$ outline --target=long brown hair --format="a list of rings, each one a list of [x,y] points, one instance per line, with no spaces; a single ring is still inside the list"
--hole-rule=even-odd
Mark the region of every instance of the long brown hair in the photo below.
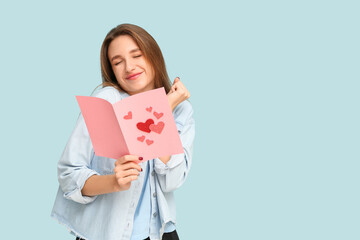
[[[102,84],[99,84],[103,87],[108,86],[112,86],[119,90],[124,91],[119,84],[114,74],[112,69],[111,64],[108,58],[108,49],[110,44],[112,40],[121,35],[129,35],[135,41],[139,48],[142,52],[145,58],[151,65],[154,71],[154,78],[155,88],[164,87],[167,94],[170,90],[171,84],[166,68],[164,59],[160,48],[154,38],[146,31],[142,28],[136,25],[130,24],[121,24],[114,28],[109,31],[104,40],[101,49],[100,57],[102,80]]]

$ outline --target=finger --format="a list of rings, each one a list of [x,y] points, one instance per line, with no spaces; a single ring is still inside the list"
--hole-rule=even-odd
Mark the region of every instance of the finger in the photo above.
[[[177,86],[177,91],[183,95],[183,96],[188,98],[189,96],[190,98],[190,94],[189,92],[185,86],[182,82],[179,82]]]
[[[121,166],[122,171],[123,170],[133,169],[137,169],[139,171],[143,170],[142,169],[140,165],[133,162],[129,162],[124,164]]]
[[[118,179],[118,183],[121,185],[125,185],[132,181],[137,180],[138,176],[132,175],[130,176]]]
[[[117,158],[117,162],[121,164],[129,161],[134,161],[138,163],[141,161],[139,160],[143,160],[143,158],[135,155],[125,155],[123,156],[118,159]]]
[[[176,87],[180,87],[185,88],[185,84],[184,86],[183,82],[181,82],[180,80],[176,82],[174,82],[173,87],[176,86]]]
[[[174,91],[170,86],[170,89],[168,93],[168,95],[174,92]]]
[[[176,83],[180,81],[180,77],[176,77],[173,83],[173,85]]]
[[[119,172],[115,174],[115,176],[117,180],[118,181],[119,181],[124,178],[130,177],[131,176],[136,177],[136,180],[140,174],[137,170],[133,169],[129,169],[131,170],[123,171]]]
[[[173,86],[175,90],[178,94],[183,95],[186,91],[186,89],[184,85],[180,82],[177,82],[179,83],[175,83],[177,84]]]
[[[117,161],[113,164],[115,165],[114,170],[115,172],[115,169],[122,170],[124,169],[124,165],[125,166],[128,164],[134,164],[131,166],[135,166],[131,168],[139,168],[141,169],[140,165],[140,161],[132,160],[134,161]],[[134,167],[137,166],[139,167]]]
[[[122,178],[124,178],[130,176],[139,176],[140,174],[140,172],[138,170],[134,169],[128,169],[130,170],[123,171],[118,175]]]
[[[138,172],[142,172],[144,170],[141,168],[142,167],[134,163],[133,164],[117,165],[118,166],[114,167],[113,172],[116,174],[120,173],[121,175],[121,172],[129,170],[134,169]]]
[[[116,172],[115,175],[117,179],[126,178],[124,177],[133,176],[131,175],[135,176],[139,176],[140,174],[140,172],[138,170],[134,169],[128,169],[130,170]]]
[[[182,86],[183,85],[181,81],[180,80],[175,82],[174,80],[174,83],[171,88],[173,91],[178,91],[178,88]]]

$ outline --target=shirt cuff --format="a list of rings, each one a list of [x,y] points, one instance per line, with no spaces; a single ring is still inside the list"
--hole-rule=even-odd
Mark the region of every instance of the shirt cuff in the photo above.
[[[164,229],[164,233],[168,233],[172,232],[176,230],[176,228],[173,222],[172,221],[168,221],[170,222],[167,222]]]
[[[81,183],[79,187],[75,188],[74,190],[70,192],[64,193],[64,197],[67,199],[72,200],[79,203],[83,204],[87,204],[92,202],[97,198],[97,194],[96,196],[83,196],[81,192],[82,189],[85,184],[86,180],[93,175],[100,175],[100,174],[94,171],[89,169],[90,171],[86,174],[82,175],[84,176],[79,178],[79,183]]]
[[[186,160],[184,159],[185,155],[184,153],[180,153],[182,154],[171,155],[170,160],[165,165],[159,158],[155,158],[154,161],[154,169],[157,174],[161,175],[165,175],[169,170],[170,169],[174,168],[182,163],[182,162]]]

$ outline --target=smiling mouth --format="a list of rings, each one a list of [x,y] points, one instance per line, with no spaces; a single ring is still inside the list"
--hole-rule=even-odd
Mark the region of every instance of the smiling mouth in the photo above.
[[[129,80],[134,80],[138,78],[142,73],[142,72],[131,76],[128,78],[125,79]]]

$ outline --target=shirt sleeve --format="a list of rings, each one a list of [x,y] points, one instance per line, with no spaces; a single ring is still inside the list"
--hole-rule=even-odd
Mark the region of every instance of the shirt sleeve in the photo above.
[[[58,180],[61,188],[64,193],[65,198],[79,203],[86,204],[91,202],[95,200],[97,196],[93,196],[91,197],[82,195],[81,191],[87,179],[91,176],[95,174],[99,175],[100,174],[90,168],[91,157],[93,157],[92,152],[92,146],[86,126],[82,114],[80,113],[75,127],[73,131],[61,157],[58,163]]]
[[[91,168],[91,161],[94,156],[94,152],[90,137],[82,114],[80,113],[73,131],[67,143],[57,166],[58,174],[58,179],[60,187],[64,193],[64,198],[83,204],[87,204],[94,201],[98,196],[83,196],[81,191],[87,179],[93,175],[101,175],[92,169]],[[107,88],[94,96],[105,99],[111,102],[115,101],[113,92]]]
[[[181,186],[185,181],[188,175],[192,162],[193,148],[195,133],[195,122],[193,116],[193,110],[189,102],[187,109],[181,113],[187,117],[184,122],[176,121],[176,123],[181,141],[185,152],[181,154],[171,155],[170,160],[165,164],[158,158],[154,158],[154,169],[156,173],[158,179],[163,192],[170,192],[175,190]]]

